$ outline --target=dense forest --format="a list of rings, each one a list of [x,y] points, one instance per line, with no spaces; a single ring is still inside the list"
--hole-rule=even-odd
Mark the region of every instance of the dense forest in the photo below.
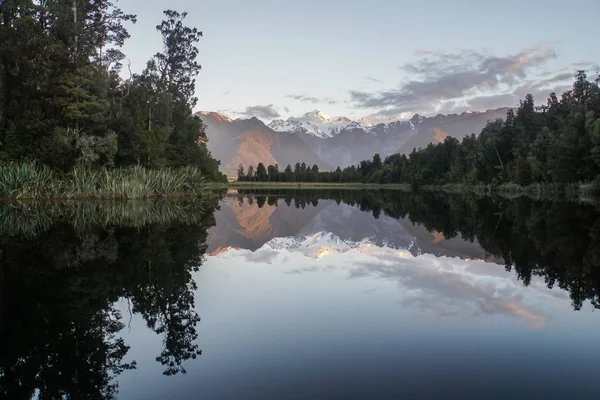
[[[535,106],[533,96],[528,95],[515,110],[509,110],[505,120],[490,121],[479,135],[472,134],[461,141],[449,136],[443,143],[412,151],[411,155],[395,154],[383,159],[376,153],[371,160],[364,160],[358,165],[323,173],[317,165],[296,164],[294,168],[288,165],[282,173],[277,166],[250,166],[246,172],[241,165],[238,172],[238,181],[308,182],[358,182],[384,184],[393,183],[408,183],[414,185],[438,185],[453,183],[496,185],[510,183],[526,186],[535,183],[547,183],[558,184],[600,181],[600,90],[597,79],[589,81],[584,71],[578,71],[571,90],[563,93],[560,99],[552,92],[545,105]]]
[[[67,172],[75,167],[100,168],[125,167],[135,165],[153,169],[169,167],[195,166],[210,180],[226,179],[218,170],[219,164],[206,149],[206,136],[202,122],[191,114],[195,103],[195,79],[201,68],[197,61],[198,51],[197,45],[203,32],[185,25],[186,14],[170,10],[164,12],[164,19],[156,28],[162,38],[162,49],[150,58],[144,70],[138,73],[131,71],[130,64],[121,49],[129,35],[126,25],[136,23],[136,16],[124,12],[108,0],[82,1],[48,0],[42,1],[20,0],[0,1],[0,165],[12,162],[32,162],[47,166],[58,172]]]

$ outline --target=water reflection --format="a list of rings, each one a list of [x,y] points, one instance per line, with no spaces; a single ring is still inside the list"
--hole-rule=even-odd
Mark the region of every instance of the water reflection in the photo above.
[[[149,328],[162,337],[163,349],[155,358],[163,366],[165,374],[171,375],[184,370],[184,362],[200,354],[195,327],[200,319],[194,308],[194,292],[196,285],[191,276],[204,261],[206,229],[214,223],[215,200],[211,203],[194,204],[185,206],[150,203],[140,209],[134,204],[79,204],[60,208],[62,214],[51,209],[8,205],[2,212],[4,235],[0,236],[0,318],[1,322],[0,341],[4,344],[0,353],[0,393],[7,399],[26,399],[36,395],[42,399],[102,399],[115,397],[118,385],[116,377],[124,371],[136,368],[136,362],[128,357],[129,345],[118,334],[125,326],[129,317],[115,307],[119,299],[128,299],[130,312],[140,314]],[[19,223],[11,226],[8,222],[14,221],[15,214],[20,215]],[[64,220],[64,213],[73,217]],[[165,223],[155,222],[163,218]]]
[[[465,398],[500,397],[507,379],[525,394],[550,398],[595,394],[590,384],[598,373],[597,346],[589,332],[600,327],[600,321],[587,310],[598,307],[600,280],[600,211],[596,205],[448,196],[426,193],[339,190],[287,191],[245,191],[191,203],[146,202],[3,205],[0,209],[0,341],[11,344],[0,348],[0,397],[9,398],[129,399],[176,398],[301,398],[316,397],[347,398],[451,394]],[[483,379],[488,386],[468,389],[471,379]],[[518,363],[522,366],[513,372],[493,366]],[[558,363],[572,371],[572,376],[561,375]],[[418,383],[436,378],[434,393],[431,385]],[[486,364],[491,375],[482,375],[481,364]],[[455,375],[457,369],[471,377]]]
[[[427,253],[472,259],[483,259],[504,264],[507,270],[513,270],[525,285],[529,284],[533,276],[541,276],[550,288],[556,286],[569,292],[574,309],[579,309],[587,299],[598,309],[599,303],[600,273],[600,206],[568,202],[536,201],[525,197],[512,200],[443,195],[429,192],[413,194],[389,190],[367,191],[345,190],[289,191],[280,190],[262,191],[245,190],[238,193],[237,200],[263,197],[283,199],[285,205],[290,204],[287,211],[278,209],[262,211],[265,215],[280,213],[281,217],[273,215],[268,222],[262,221],[276,232],[273,236],[293,236],[277,232],[277,219],[289,221],[287,215],[302,214],[305,218],[300,219],[293,229],[302,234],[323,231],[333,232],[343,239],[357,241],[368,238],[376,245],[410,249],[415,254]],[[257,249],[269,238],[268,234],[253,244]],[[294,212],[290,207],[300,208],[311,208],[308,212]],[[316,197],[320,201],[314,206],[308,207]],[[345,205],[349,207],[331,207],[332,203]],[[266,203],[276,204],[276,199]],[[372,217],[364,217],[369,212]],[[242,245],[237,247],[253,248]]]

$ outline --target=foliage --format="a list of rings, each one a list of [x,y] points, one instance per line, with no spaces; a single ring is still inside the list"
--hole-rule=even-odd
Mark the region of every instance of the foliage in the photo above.
[[[120,50],[129,35],[126,25],[136,22],[136,16],[122,12],[111,0],[88,0],[68,2],[61,0],[33,1],[9,0],[0,3],[0,163],[32,160],[64,173],[76,167],[120,167],[136,165],[154,169],[192,165],[199,169],[207,179],[221,181],[227,180],[218,170],[219,164],[207,151],[204,127],[200,119],[191,114],[194,106],[195,78],[200,70],[197,44],[203,33],[184,24],[186,14],[170,10],[165,11],[165,20],[156,27],[162,38],[163,50],[153,56],[142,73],[129,73],[126,80],[121,74],[125,55]]]

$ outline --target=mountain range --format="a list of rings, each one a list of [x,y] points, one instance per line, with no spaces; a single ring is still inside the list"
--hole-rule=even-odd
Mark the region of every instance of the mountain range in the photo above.
[[[378,153],[383,157],[397,153],[409,153],[414,149],[425,148],[429,143],[441,143],[449,136],[460,139],[473,133],[478,134],[488,121],[505,118],[508,108],[500,108],[479,112],[466,112],[459,114],[442,114],[432,117],[427,117],[416,114],[408,120],[374,124],[369,124],[363,120],[355,120],[345,117],[331,117],[318,110],[311,111],[299,117],[291,117],[286,120],[276,119],[267,124],[255,117],[247,119],[233,119],[215,112],[200,112],[196,114],[204,121],[208,138],[208,148],[214,156],[221,161],[221,170],[229,176],[236,176],[238,165],[255,166],[260,162],[266,165],[277,164],[283,169],[285,165],[305,162],[308,166],[317,164],[321,170],[330,170],[356,164]]]
[[[458,257],[464,259],[484,259],[490,261],[497,261],[484,251],[476,241],[472,242],[459,237],[448,239],[438,232],[430,232],[420,224],[414,224],[407,218],[396,219],[383,214],[375,220],[369,212],[361,211],[359,207],[336,203],[332,200],[320,200],[303,208],[297,208],[294,204],[288,205],[281,199],[264,203],[261,207],[242,196],[228,195],[221,200],[219,210],[215,213],[216,225],[209,229],[207,254],[212,255],[218,254],[231,248],[245,249],[255,251],[270,243],[272,249],[275,244],[293,246],[318,237],[324,247],[332,245],[328,240],[340,241],[352,247],[360,243],[368,243],[373,245],[408,250],[414,255],[425,254],[433,254],[437,256]]]

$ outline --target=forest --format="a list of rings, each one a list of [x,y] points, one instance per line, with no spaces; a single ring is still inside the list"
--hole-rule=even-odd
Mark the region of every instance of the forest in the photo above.
[[[343,169],[338,167],[335,171],[320,171],[318,165],[308,166],[304,163],[297,163],[293,168],[290,164],[281,172],[278,165],[249,167],[246,172],[241,164],[238,171],[238,181],[283,182],[324,182],[339,183],[356,182],[380,184],[442,185],[453,183],[475,185],[499,185],[511,183],[519,185],[589,183],[594,185],[600,182],[600,96],[599,79],[589,80],[584,71],[578,71],[571,89],[562,94],[560,98],[552,92],[545,104],[536,106],[532,95],[527,95],[517,108],[509,110],[505,120],[490,121],[478,135],[472,134],[460,141],[452,137],[436,145],[431,144],[423,149],[414,149],[408,156],[404,154],[394,154],[384,158],[377,154],[371,159]]]
[[[57,174],[70,174],[75,169],[111,169],[135,166],[156,170],[195,166],[206,180],[221,181],[227,179],[219,171],[219,162],[212,157],[206,146],[206,134],[202,122],[191,113],[195,104],[195,79],[202,67],[197,61],[198,51],[197,44],[203,35],[199,29],[185,25],[186,14],[170,10],[164,11],[164,20],[156,26],[162,48],[150,57],[142,72],[132,71],[130,63],[121,48],[130,36],[127,27],[136,22],[136,16],[124,12],[108,0],[77,2],[58,0],[35,1],[27,0],[8,0],[0,2],[0,165],[34,164],[49,168]]]

